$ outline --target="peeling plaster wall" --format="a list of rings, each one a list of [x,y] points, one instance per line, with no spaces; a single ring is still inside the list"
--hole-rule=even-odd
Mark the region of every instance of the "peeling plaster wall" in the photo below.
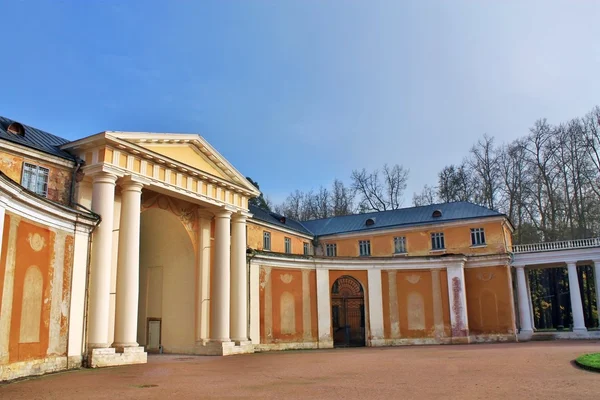
[[[318,334],[316,292],[316,270],[263,267],[260,270],[259,282],[260,286],[259,294],[260,298],[260,344],[297,343],[305,343],[317,341]]]
[[[469,327],[471,335],[494,334],[513,334],[515,330],[515,325],[513,301],[511,294],[511,284],[508,266],[498,266],[494,267],[465,269],[465,274]]]
[[[442,227],[429,226],[425,228],[416,228],[410,231],[402,230],[392,233],[377,234],[376,231],[350,237],[324,237],[320,239],[322,249],[329,243],[337,245],[337,257],[354,257],[359,256],[359,240],[371,240],[371,256],[392,256],[394,252],[394,236],[406,237],[406,243],[407,251],[410,256],[418,256],[431,255],[431,233],[444,232],[445,248],[446,253],[453,253],[469,255],[477,255],[506,253],[505,236],[505,231],[501,222],[475,223],[471,225]],[[484,228],[487,246],[472,247],[471,243],[470,228]]]
[[[69,330],[68,322],[70,303],[74,242],[73,233],[52,229],[22,217],[6,212],[3,229],[2,257],[0,261],[0,380],[11,379],[36,373],[37,370],[46,371],[66,368],[67,345]]]
[[[54,201],[64,204],[69,204],[70,188],[72,177],[72,169],[42,161],[37,159],[26,157],[4,150],[0,151],[0,170],[8,176],[12,180],[20,184],[22,179],[23,163],[25,162],[43,167],[49,169],[48,188],[47,198]]]
[[[440,339],[451,335],[447,279],[445,270],[383,270],[382,275],[382,284],[384,327],[385,339],[391,339],[435,338]]]

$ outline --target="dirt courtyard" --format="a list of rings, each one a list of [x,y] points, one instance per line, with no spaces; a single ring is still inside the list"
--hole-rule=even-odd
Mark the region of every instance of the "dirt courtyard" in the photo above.
[[[149,364],[93,370],[87,369],[56,374],[0,385],[0,400],[32,399],[227,399],[234,398],[257,399],[472,399],[572,399],[597,398],[600,388],[600,375],[573,367],[571,360],[583,353],[600,351],[600,341],[586,342],[557,342],[448,346],[432,346],[346,349],[278,352],[226,357],[214,357],[163,355],[149,356]]]

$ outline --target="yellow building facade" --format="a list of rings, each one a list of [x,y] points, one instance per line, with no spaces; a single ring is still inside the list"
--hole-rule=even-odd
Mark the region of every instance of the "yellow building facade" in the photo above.
[[[260,192],[201,136],[189,134],[162,134],[107,131],[71,142],[5,118],[0,119],[2,246],[0,264],[0,378],[9,379],[84,365],[94,367],[146,362],[147,352],[222,355],[288,349],[517,340],[510,256],[512,226],[504,215],[469,203],[454,203],[302,222],[251,206],[248,201]]]

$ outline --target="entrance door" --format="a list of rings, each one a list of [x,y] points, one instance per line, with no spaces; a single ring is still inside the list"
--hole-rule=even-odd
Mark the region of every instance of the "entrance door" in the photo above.
[[[161,340],[161,319],[157,318],[148,318],[148,324],[147,329],[148,335],[146,352],[159,352],[160,348]]]
[[[364,292],[362,286],[355,278],[348,276],[342,276],[335,281],[331,289],[332,321],[334,346],[339,347],[350,347],[365,346],[365,323]]]

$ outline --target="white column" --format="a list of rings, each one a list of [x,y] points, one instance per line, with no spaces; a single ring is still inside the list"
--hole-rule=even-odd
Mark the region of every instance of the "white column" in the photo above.
[[[582,303],[577,272],[577,267],[575,262],[567,262],[568,270],[569,288],[573,321],[573,332],[586,332]]]
[[[596,294],[597,308],[600,303],[600,260],[595,260],[593,261],[594,265],[594,270],[593,275],[594,273],[595,288]],[[598,318],[600,319],[600,312],[598,314]],[[600,321],[599,319],[599,327],[600,325]]]
[[[521,335],[533,335],[533,328],[531,323],[530,314],[530,307],[529,296],[527,288],[527,280],[525,272],[524,266],[516,266],[517,276],[518,304],[519,308],[520,330]]]
[[[450,317],[451,321],[452,341],[455,342],[461,342],[468,341],[469,333],[466,294],[464,272],[464,268],[461,264],[460,266],[455,266],[447,267],[447,276],[449,292]]]
[[[0,365],[5,364],[9,362],[9,352],[10,330],[11,325],[15,274],[17,253],[17,242],[18,228],[22,217],[13,214],[10,217],[10,222],[9,226],[6,253],[6,261],[4,275],[3,288],[0,307]]]
[[[250,338],[253,344],[260,344],[260,317],[261,319],[260,310],[260,265],[251,262],[250,269]]]
[[[230,342],[230,238],[230,232],[231,212],[226,210],[220,210],[215,213],[215,238],[214,245],[215,251],[214,256],[213,283],[211,297],[211,324],[210,329],[211,335],[211,340],[226,342]]]
[[[115,330],[113,347],[138,347],[137,334],[139,287],[140,222],[142,183],[128,177],[120,183],[121,189],[121,203],[120,224],[118,248],[116,304]]]
[[[89,319],[88,328],[88,346],[92,348],[109,347],[108,338],[109,306],[112,245],[112,239],[115,185],[118,176],[109,173],[101,172],[93,175],[92,211],[101,216],[102,221],[93,233],[90,273],[89,307],[88,312]]]
[[[333,347],[333,342],[331,334],[331,308],[330,295],[329,270],[326,269],[316,268],[317,294],[317,304],[318,326],[318,334],[319,348],[329,348]]]
[[[369,334],[371,345],[378,345],[377,341],[380,341],[384,339],[383,307],[382,294],[382,289],[381,270],[377,269],[369,269],[368,274],[369,318],[370,334]]]
[[[246,256],[246,216],[237,214],[232,217],[231,248],[231,337],[233,341],[240,342],[248,341],[248,314],[247,310],[248,306],[248,286]]]
[[[77,230],[75,233],[74,242],[70,302],[68,340],[68,356],[73,357],[82,356],[84,348],[83,349],[84,340],[83,335],[85,331],[84,326],[85,304],[85,291],[87,272],[89,233],[85,230]]]
[[[210,225],[213,215],[203,210],[199,210],[197,216],[198,220],[198,251],[197,260],[198,280],[197,284],[198,290],[196,313],[197,312],[196,318],[197,326],[196,330],[197,334],[196,341],[203,341],[209,339],[210,313],[210,250],[211,242],[210,233],[211,227]]]

